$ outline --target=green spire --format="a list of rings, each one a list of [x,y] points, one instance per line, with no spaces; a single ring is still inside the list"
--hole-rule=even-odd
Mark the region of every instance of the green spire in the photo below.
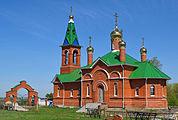
[[[68,44],[74,45],[78,45],[79,47],[79,44],[76,32],[73,19],[74,18],[72,14],[72,6],[71,8],[71,13],[69,17],[70,20],[69,21],[68,25],[67,30],[63,44],[64,45],[70,45]]]

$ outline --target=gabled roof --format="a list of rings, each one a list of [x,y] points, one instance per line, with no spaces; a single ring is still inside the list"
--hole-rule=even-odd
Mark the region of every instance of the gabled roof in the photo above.
[[[145,78],[154,78],[167,79],[171,79],[171,78],[155,67],[148,61],[143,61],[145,62],[138,62],[138,68],[133,71],[130,75],[129,77],[130,79]]]
[[[148,61],[140,62],[135,59],[127,54],[126,55],[126,60],[125,62],[121,62],[119,59],[120,52],[118,51],[114,51],[116,52],[111,52],[101,57],[98,57],[94,62],[89,65],[73,70],[71,73],[65,74],[57,74],[56,77],[62,82],[73,82],[81,79],[81,75],[80,70],[82,69],[91,68],[100,60],[108,66],[116,65],[120,65],[122,64],[127,65],[136,66],[136,69],[132,72],[128,78],[131,79],[148,78],[154,78],[167,79],[171,79],[171,78],[155,67],[149,62]]]
[[[73,22],[69,22],[68,25],[65,38],[63,44],[64,45],[75,45],[79,46],[79,44],[76,32],[75,27]]]
[[[82,79],[81,78],[81,73],[78,72],[80,72],[80,68],[76,69],[74,69],[71,73],[65,74],[56,74],[56,77],[62,82],[72,82],[78,80]]]
[[[128,65],[137,66],[137,63],[138,61],[132,57],[127,54],[125,54],[126,60],[127,61],[120,61],[120,52],[118,51],[114,51],[116,52],[110,52],[107,54],[101,57],[98,57],[94,62],[89,65],[82,67],[83,69],[87,68],[91,68],[99,59],[105,63],[105,64],[109,66],[116,65],[127,64]]]

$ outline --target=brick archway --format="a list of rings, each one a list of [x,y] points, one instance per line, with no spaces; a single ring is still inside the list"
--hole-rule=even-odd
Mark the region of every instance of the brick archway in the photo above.
[[[28,105],[31,106],[32,104],[31,105],[32,96],[34,96],[34,105],[37,105],[38,101],[38,93],[35,91],[34,90],[31,86],[26,83],[26,81],[20,81],[20,84],[17,85],[12,88],[11,87],[11,91],[7,91],[6,94],[5,102],[10,101],[10,97],[12,94],[13,98],[13,103],[16,103],[17,101],[17,91],[21,88],[23,88],[27,90],[28,92]]]

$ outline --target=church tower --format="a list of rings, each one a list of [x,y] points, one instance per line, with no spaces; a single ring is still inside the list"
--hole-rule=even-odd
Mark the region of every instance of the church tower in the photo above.
[[[117,21],[117,16],[118,18],[117,14],[116,12],[114,16],[116,17],[115,24],[115,29],[111,32],[110,37],[111,35],[111,48],[112,52],[114,50],[119,50],[120,48],[119,47],[119,43],[122,39],[122,29],[121,32],[118,28]]]
[[[75,69],[80,67],[81,66],[80,63],[81,50],[81,46],[79,44],[76,32],[76,29],[75,28],[73,18],[75,17],[72,14],[72,6],[71,9],[71,13],[69,17],[69,20],[67,29],[64,41],[62,46],[59,47],[62,47],[62,65],[60,69],[60,74],[63,74],[70,73]]]

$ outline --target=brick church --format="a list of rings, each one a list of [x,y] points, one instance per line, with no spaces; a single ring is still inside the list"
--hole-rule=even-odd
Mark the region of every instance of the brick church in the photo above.
[[[130,107],[153,108],[168,108],[167,99],[167,94],[166,81],[171,78],[165,74],[161,71],[153,66],[146,58],[147,50],[144,45],[144,38],[143,41],[143,45],[140,50],[141,58],[141,62],[135,59],[125,52],[126,47],[126,43],[122,37],[122,31],[118,29],[117,22],[117,14],[115,14],[116,20],[115,28],[110,35],[112,40],[106,40],[109,44],[111,41],[111,50],[107,54],[100,57],[93,61],[93,54],[94,50],[91,44],[91,36],[90,39],[90,43],[87,49],[87,60],[87,65],[81,67],[80,59],[81,55],[81,47],[78,40],[74,23],[74,18],[71,11],[64,41],[60,47],[62,48],[62,64],[60,70],[60,74],[56,74],[52,82],[54,86],[54,95],[53,104],[61,106],[79,106],[81,107],[88,103],[105,103],[109,107],[118,107],[125,108]]]

